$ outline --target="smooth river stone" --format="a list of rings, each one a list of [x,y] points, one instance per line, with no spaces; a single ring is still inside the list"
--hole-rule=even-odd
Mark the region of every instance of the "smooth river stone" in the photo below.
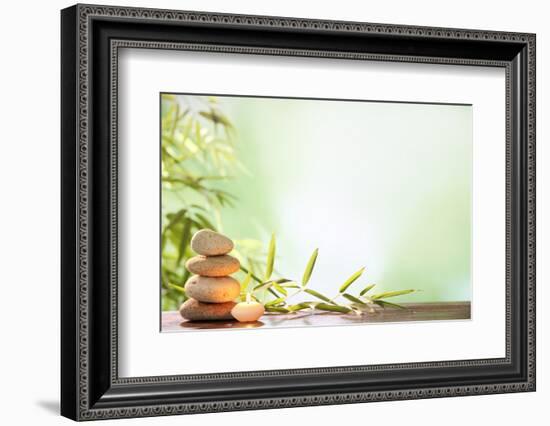
[[[200,255],[211,256],[223,255],[229,253],[234,247],[233,241],[227,237],[214,231],[208,229],[204,229],[195,233],[191,240],[191,249]]]
[[[185,285],[185,291],[188,296],[201,302],[214,303],[220,303],[232,301],[240,295],[240,286],[239,282],[230,276],[215,278],[195,275],[188,280]]]
[[[229,255],[213,256],[204,256],[200,255],[190,258],[186,263],[186,267],[191,273],[202,276],[211,277],[220,277],[229,275],[238,271],[240,267],[240,263],[239,260]]]
[[[194,299],[190,298],[182,304],[179,310],[180,315],[185,319],[192,321],[228,320],[234,319],[231,314],[231,311],[237,303],[232,302],[218,303],[206,303],[200,302]]]

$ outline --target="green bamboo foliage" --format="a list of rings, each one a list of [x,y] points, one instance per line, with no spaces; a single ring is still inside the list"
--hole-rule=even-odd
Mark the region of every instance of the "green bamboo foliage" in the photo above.
[[[315,249],[310,258],[306,266],[302,279],[302,285],[305,287],[309,281],[311,277],[317,258],[318,254],[318,249]]]
[[[241,284],[241,290],[240,292],[242,297],[245,297],[250,283],[252,279],[252,275],[250,271],[248,272],[247,272],[245,277],[242,281]]]
[[[162,310],[176,310],[186,297],[183,288],[190,274],[184,267],[186,260],[194,254],[190,248],[191,235],[204,228],[221,231],[221,213],[223,209],[233,208],[236,200],[235,196],[220,188],[220,183],[232,179],[234,175],[245,167],[237,160],[235,153],[236,132],[230,119],[223,111],[215,97],[193,97],[161,94],[161,183],[162,201],[161,258]],[[256,268],[264,262],[261,256],[261,242],[253,240],[236,241],[236,249],[234,253],[241,261]],[[171,202],[165,203],[168,198]]]
[[[366,305],[366,302],[365,302],[357,297],[347,293],[343,293],[342,296],[352,302],[356,303],[360,305]]]
[[[263,304],[267,312],[282,314],[290,314],[306,310],[313,311],[325,311],[330,313],[351,314],[351,313],[360,315],[375,312],[375,308],[386,308],[407,309],[398,304],[389,302],[385,299],[412,293],[417,290],[410,289],[389,291],[369,296],[368,292],[374,288],[376,284],[370,284],[364,287],[357,295],[351,294],[349,290],[353,284],[363,276],[366,268],[361,268],[346,279],[338,289],[338,293],[332,299],[307,285],[310,283],[319,252],[318,248],[314,250],[306,265],[301,282],[286,278],[272,279],[274,269],[276,248],[274,233],[268,246],[264,278],[263,280],[251,272],[245,267],[240,267],[247,275],[241,286],[243,290],[248,287],[249,280],[256,280],[256,285],[252,288],[251,293],[255,299],[259,300],[255,295],[262,291],[268,290],[272,298]],[[302,293],[312,296],[315,299],[291,304],[291,299]],[[245,294],[244,292],[240,297],[244,300]],[[340,300],[345,298],[345,302]]]
[[[382,299],[408,294],[413,292],[415,290],[402,290],[398,291],[394,291],[386,292],[374,295],[370,298],[373,300]]]
[[[363,274],[365,268],[361,268],[360,270],[356,272],[347,279],[342,285],[339,290],[339,293],[344,293],[347,289],[352,284]]]
[[[334,304],[334,303],[331,299],[316,291],[312,289],[304,289],[304,293],[305,292],[325,302],[332,304]]]
[[[273,272],[273,268],[274,264],[276,247],[275,236],[273,233],[269,244],[266,264],[266,268],[264,277],[264,281],[268,281],[271,276]]]
[[[375,287],[375,284],[371,284],[367,286],[360,292],[360,296],[364,296],[367,293],[373,288]]]

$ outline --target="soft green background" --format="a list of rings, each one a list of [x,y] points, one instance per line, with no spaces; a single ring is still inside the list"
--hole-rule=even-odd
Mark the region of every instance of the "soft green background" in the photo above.
[[[299,278],[313,249],[319,248],[319,255],[310,286],[330,296],[336,293],[340,284],[363,265],[367,270],[353,288],[358,289],[375,282],[378,290],[420,289],[418,293],[400,297],[398,302],[417,301],[455,301],[471,299],[471,261],[472,110],[470,106],[230,97],[218,97],[219,107],[232,122],[236,131],[236,156],[246,169],[233,172],[231,181],[219,181],[218,186],[237,196],[235,207],[225,207],[221,213],[222,231],[233,239],[259,239],[267,245],[272,232],[277,236],[276,271],[287,278]]]

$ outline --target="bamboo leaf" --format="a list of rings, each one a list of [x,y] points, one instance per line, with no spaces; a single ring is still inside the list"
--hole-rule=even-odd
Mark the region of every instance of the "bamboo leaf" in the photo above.
[[[313,271],[316,261],[318,254],[318,249],[315,249],[310,258],[306,266],[302,279],[302,286],[306,286],[309,281]]]
[[[230,122],[220,111],[213,109],[209,110],[211,111],[199,111],[199,114],[205,118],[211,121],[215,124],[221,124],[224,126],[228,127],[232,127],[231,123]]]
[[[240,269],[247,274],[250,273],[252,278],[253,279],[258,283],[262,284],[263,282],[262,280],[253,273],[252,272],[252,271],[242,266],[240,266]]]
[[[195,123],[195,136],[196,142],[198,145],[202,145],[201,129],[200,124],[197,120]]]
[[[273,270],[276,249],[275,234],[272,234],[271,239],[269,245],[267,258],[266,265],[266,269],[264,277],[264,281],[265,281],[269,280],[272,274]]]
[[[213,231],[216,231],[216,227],[203,215],[199,213],[195,213],[195,215],[198,220],[201,224],[203,228],[209,229]]]
[[[178,122],[179,112],[180,108],[179,103],[175,103],[175,110],[174,115],[175,117],[172,123],[171,136],[174,137],[175,131],[177,127]]]
[[[315,290],[306,288],[307,289],[304,289],[305,292],[324,301],[329,303],[334,304],[329,298],[316,291]]]
[[[405,310],[407,309],[406,307],[393,303],[381,300],[373,300],[374,303],[382,307],[382,308],[389,307]]]
[[[285,298],[283,297],[281,297],[270,301],[266,303],[265,302],[265,307],[271,306],[275,306],[285,301]]]
[[[286,289],[285,289],[279,284],[275,281],[273,283],[273,288],[279,292],[280,293],[286,296],[288,293]]]
[[[246,290],[248,287],[252,278],[252,276],[251,272],[248,272],[241,284],[241,291],[246,292]]]
[[[267,281],[259,284],[253,288],[253,291],[256,291],[260,289],[263,289],[271,287],[273,285],[273,281]],[[277,296],[278,298],[278,295]]]
[[[258,284],[255,288],[254,286],[253,291],[256,291],[260,289],[267,289],[275,298],[279,298],[281,296],[275,292],[272,287],[274,283],[273,281],[268,281]]]
[[[344,293],[348,287],[360,277],[364,271],[365,268],[363,267],[348,278],[342,285],[339,290],[340,293]]]
[[[206,211],[205,207],[202,206],[197,204],[193,204],[189,207],[191,207],[202,210],[202,211]]]
[[[293,281],[285,278],[281,278],[274,281],[279,284],[293,283]]]
[[[371,296],[371,300],[386,299],[384,298],[394,297],[406,294],[409,294],[415,291],[414,289],[408,289],[406,290],[391,291],[387,292],[381,293]]]
[[[188,246],[190,238],[191,228],[192,221],[186,217],[183,230],[181,235],[180,244],[178,248],[178,255],[176,263],[176,266],[179,266],[184,256],[186,249]]]
[[[371,284],[366,287],[360,292],[360,296],[362,296],[364,295],[373,288],[374,288],[376,284]]]
[[[185,295],[186,293],[184,287],[169,283],[168,285],[169,287],[174,289],[184,294]]]
[[[290,312],[289,309],[281,307],[271,306],[265,306],[265,310],[269,312],[288,313]]]
[[[295,284],[283,284],[282,286],[285,288],[289,288],[300,289],[301,287]]]
[[[166,275],[167,275],[164,267],[162,267],[161,270],[161,281],[162,287],[167,288],[169,287],[168,279]]]
[[[180,210],[174,214],[169,214],[165,216],[169,219],[169,222],[165,228],[165,231],[172,228],[175,225],[184,217],[187,211],[186,209],[182,209]]]
[[[342,296],[351,301],[355,303],[362,304],[360,305],[365,305],[366,303],[354,296],[350,294],[346,293],[345,292]]]
[[[183,128],[182,139],[184,142],[191,139],[188,139],[191,129],[192,121],[190,120],[185,120],[185,123]]]
[[[274,288],[268,287],[267,289],[274,297],[278,298],[279,296],[280,295],[276,293],[273,289]]]
[[[350,308],[344,306],[340,306],[323,303],[319,303],[315,305],[315,308],[320,310],[336,312],[344,313],[348,313],[352,311]]]
[[[293,305],[288,306],[289,311],[294,312],[296,312],[302,310],[311,308],[311,306],[315,306],[315,302],[301,302],[301,303]]]

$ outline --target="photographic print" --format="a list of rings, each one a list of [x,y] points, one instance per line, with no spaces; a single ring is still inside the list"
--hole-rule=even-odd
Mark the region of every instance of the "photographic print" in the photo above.
[[[87,420],[281,408],[535,391],[536,179],[536,34],[528,33],[121,7],[76,4],[61,11],[61,414],[74,420]]]
[[[85,420],[233,411],[536,391],[535,301],[536,269],[535,143],[536,137],[536,34],[526,33],[122,7],[77,4],[61,11],[61,414],[74,420]],[[250,356],[250,348],[261,348],[261,356]]]
[[[448,104],[194,94],[162,93],[160,97],[161,218],[160,239],[161,260],[160,287],[162,304],[161,332],[225,329],[359,325],[386,322],[465,320],[470,318],[471,289],[472,203],[472,105]]]

